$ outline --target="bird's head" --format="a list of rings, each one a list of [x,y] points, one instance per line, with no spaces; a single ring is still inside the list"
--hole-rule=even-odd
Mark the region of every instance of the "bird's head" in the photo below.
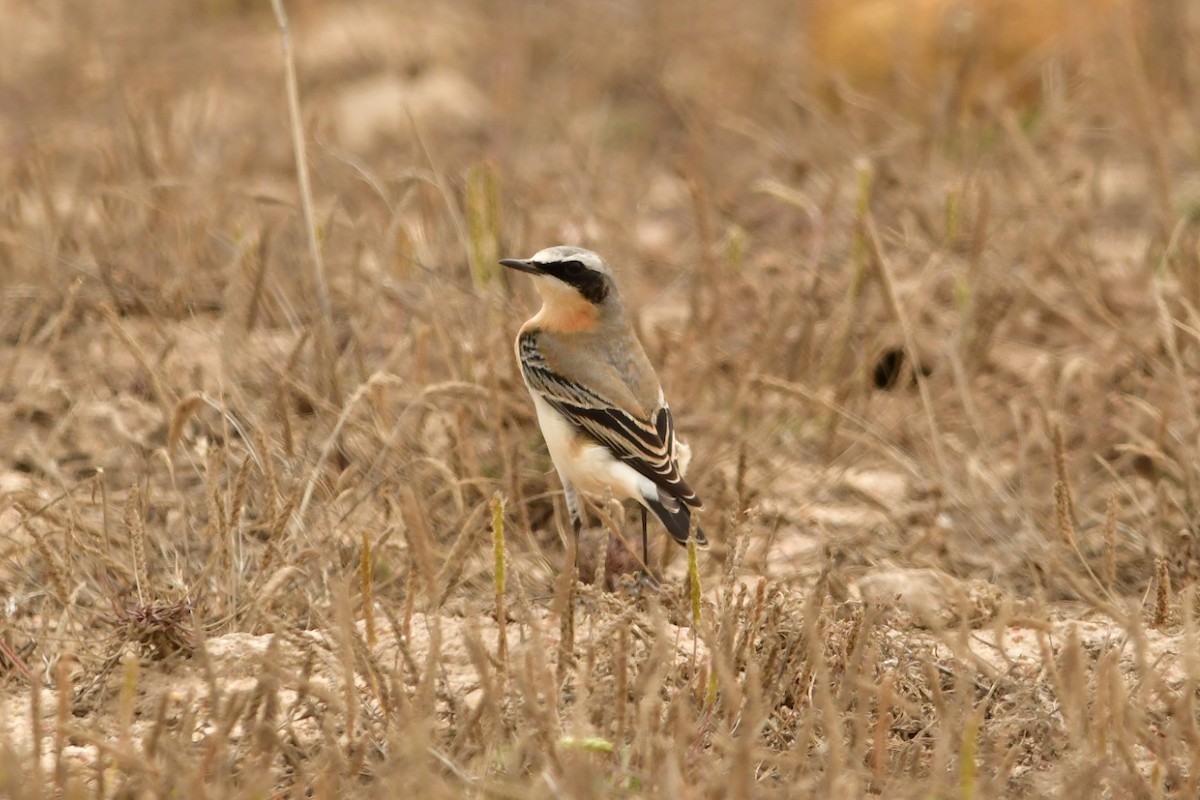
[[[501,259],[499,263],[506,267],[530,274],[543,300],[548,306],[565,308],[586,303],[601,312],[616,306],[617,293],[612,271],[603,259],[594,252],[578,247],[560,245],[541,250],[529,259]]]

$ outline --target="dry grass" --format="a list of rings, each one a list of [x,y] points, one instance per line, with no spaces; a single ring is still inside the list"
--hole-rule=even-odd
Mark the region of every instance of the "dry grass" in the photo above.
[[[298,187],[279,30],[270,3],[0,3],[0,631],[0,795],[14,797],[1196,797],[1200,787],[1198,603],[1200,471],[1200,118],[1196,118],[1195,2],[1160,3],[1152,19],[1106,31],[1053,70],[1056,91],[1030,98],[1023,61],[1021,101],[899,82],[882,95],[863,96],[808,69],[803,3],[503,4],[288,4],[313,203],[307,214]],[[491,263],[561,241],[594,246],[613,262],[696,458],[691,468],[711,540],[690,581],[686,552],[657,536],[667,586],[662,596],[605,592],[564,570],[563,504],[511,354],[511,339],[535,298]],[[606,505],[584,549],[614,530],[632,539],[635,520]]]

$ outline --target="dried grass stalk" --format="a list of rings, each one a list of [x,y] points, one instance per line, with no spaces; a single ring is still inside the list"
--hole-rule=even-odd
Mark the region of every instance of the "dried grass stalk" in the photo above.
[[[505,600],[506,575],[505,568],[506,558],[504,524],[505,498],[501,492],[496,491],[491,498],[495,608],[495,617],[498,628],[498,646],[497,657],[503,667],[507,667],[508,653],[507,630],[507,612]]]

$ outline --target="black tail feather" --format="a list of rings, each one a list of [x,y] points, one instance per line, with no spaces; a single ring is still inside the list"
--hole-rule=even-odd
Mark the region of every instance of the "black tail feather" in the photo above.
[[[644,498],[648,506],[656,515],[677,543],[686,547],[691,526],[691,509],[687,504],[680,502],[673,502],[673,510],[655,497]],[[698,525],[693,533],[698,548],[707,548],[709,543],[702,529]]]

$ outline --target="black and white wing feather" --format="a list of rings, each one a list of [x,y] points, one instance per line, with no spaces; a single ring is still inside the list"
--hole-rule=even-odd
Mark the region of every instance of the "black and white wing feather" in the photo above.
[[[646,418],[633,414],[599,392],[563,376],[550,367],[538,347],[536,334],[530,330],[519,339],[519,362],[527,385],[574,426],[608,449],[614,456],[653,482],[660,490],[660,494],[692,507],[700,507],[702,503],[680,473],[676,453],[676,444],[672,415],[665,403]]]

